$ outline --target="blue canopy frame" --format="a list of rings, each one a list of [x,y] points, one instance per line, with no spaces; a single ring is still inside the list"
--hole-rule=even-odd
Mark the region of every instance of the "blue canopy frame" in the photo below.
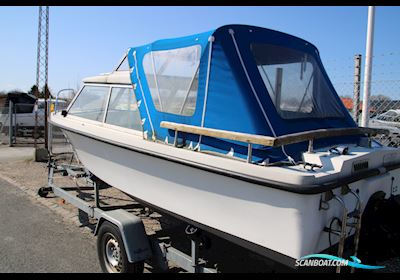
[[[315,46],[297,37],[280,32],[264,28],[245,25],[227,25],[214,30],[194,35],[179,38],[162,40],[138,47],[131,48],[128,52],[128,59],[131,70],[131,77],[143,122],[143,128],[149,138],[172,142],[174,136],[172,132],[160,127],[161,121],[166,121],[253,134],[272,136],[277,136],[304,131],[325,128],[334,128],[357,127],[338,96],[325,71]],[[278,113],[263,81],[250,49],[250,44],[255,42],[278,45],[302,51],[313,56],[321,71],[342,113],[341,117],[291,119],[284,119]],[[176,49],[195,45],[201,45],[201,56],[199,70],[197,99],[194,114],[190,116],[186,116],[158,111],[153,102],[143,66],[143,58],[148,52]],[[297,143],[281,148],[274,148],[257,145],[253,146],[253,160],[258,161],[267,160],[271,162],[286,160],[289,156],[297,161],[301,160],[301,152],[307,150],[307,143]],[[201,150],[209,150],[225,153],[233,151],[235,156],[246,159],[247,153],[247,144],[238,142],[202,136],[200,146]],[[313,143],[315,148],[324,147],[347,143],[356,143],[360,140],[358,136],[319,139]],[[179,133],[179,139],[184,138],[187,146],[191,141],[194,148],[199,142],[199,136],[185,133]]]

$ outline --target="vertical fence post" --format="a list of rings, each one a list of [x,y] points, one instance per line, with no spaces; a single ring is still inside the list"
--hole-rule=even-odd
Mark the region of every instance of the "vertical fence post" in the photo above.
[[[45,149],[48,150],[48,113],[49,106],[48,102],[49,98],[49,92],[48,87],[46,82],[45,87],[45,95],[44,106],[45,104],[44,113],[44,131]]]
[[[47,109],[46,111],[47,113],[45,125],[46,123],[45,130],[47,133],[47,138],[46,136],[47,142],[47,149],[49,154],[51,155],[52,153],[52,141],[53,135],[52,126],[48,121],[48,119],[51,113],[51,106],[52,102],[51,97],[46,101],[47,105]]]
[[[18,130],[17,113],[18,110],[17,109],[19,104],[17,103],[13,103],[13,118],[14,116],[13,125],[14,129],[13,136],[13,144],[16,144],[17,140],[16,138],[18,134]]]
[[[9,101],[9,127],[8,125],[9,133],[9,146],[12,147],[13,145],[13,103],[11,99]]]
[[[354,56],[354,81],[353,102],[353,118],[357,124],[358,126],[359,122],[359,112],[360,96],[360,92],[361,72],[361,56],[362,55],[358,54]]]
[[[38,106],[38,98],[37,98],[34,104],[33,110],[35,113],[34,118],[35,116],[35,124],[33,133],[34,141],[34,145],[35,151],[36,151],[38,147],[37,146],[38,129],[38,110],[37,112]]]

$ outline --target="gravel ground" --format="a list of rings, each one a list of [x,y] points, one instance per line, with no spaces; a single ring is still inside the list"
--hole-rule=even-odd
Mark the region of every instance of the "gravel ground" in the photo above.
[[[47,163],[35,162],[31,160],[22,160],[24,161],[4,162],[0,162],[0,174],[9,178],[19,185],[24,187],[32,192],[37,192],[39,188],[47,186],[47,174],[48,172]],[[150,210],[135,202],[134,200],[117,189],[113,188],[108,188],[100,190],[100,198],[103,205],[120,205],[133,204],[137,205],[131,210],[143,217],[142,218],[144,222],[146,231],[148,234],[152,234],[161,229],[159,223],[152,218],[157,217],[157,213],[151,213]],[[59,186],[68,187],[82,187],[87,186],[86,181],[78,177],[77,179],[59,174],[54,174],[54,184]],[[49,194],[46,199],[50,202],[55,203],[62,207],[62,208],[71,212],[76,212],[78,208],[51,194]],[[80,191],[75,193],[90,202],[94,202],[93,191]],[[63,162],[67,163],[70,161],[65,161]],[[75,161],[73,164],[77,164]]]
[[[49,194],[47,198],[41,198],[36,194],[39,188],[47,185],[47,163],[40,163],[29,160],[21,160],[23,161],[4,162],[0,162],[0,178],[10,181],[15,184],[38,201],[54,209],[67,218],[75,220],[75,224],[87,229],[86,234],[90,235],[94,229],[95,221],[89,218],[75,207],[67,203],[62,199]],[[147,234],[151,235],[170,234],[177,237],[172,240],[174,246],[187,253],[190,245],[189,241],[186,236],[182,234],[186,225],[179,222],[169,217],[163,216],[141,205],[117,189],[111,187],[100,190],[100,196],[102,205],[124,205],[128,204],[132,206],[130,210],[135,214],[141,217],[144,223]],[[225,241],[221,240],[216,244],[214,241],[213,246],[218,253],[218,258],[215,254],[205,251],[204,256],[211,260],[211,263],[219,263],[219,270],[226,272],[266,272],[279,271],[279,267],[275,266],[268,261],[253,254]],[[54,176],[54,184],[61,186],[83,186],[87,184],[81,179],[73,179],[68,176],[61,176],[61,173]],[[386,268],[377,272],[400,272],[400,262],[399,258],[395,258],[382,263]],[[89,191],[81,191],[76,194],[88,201],[93,201],[93,193]],[[170,263],[170,272],[182,272],[172,263]],[[151,272],[159,272],[149,264],[146,264],[146,271]],[[69,158],[64,161],[69,163]]]
[[[47,163],[34,162],[33,160],[21,160],[23,161],[0,162],[0,178],[18,186],[32,197],[38,202],[44,204],[60,213],[65,218],[74,220],[75,224],[86,229],[86,234],[91,235],[95,226],[95,220],[89,219],[87,215],[62,199],[50,193],[46,198],[42,198],[37,195],[38,188],[47,186]],[[173,218],[167,216],[163,216],[136,202],[131,198],[117,189],[111,187],[100,190],[100,196],[102,205],[134,205],[128,210],[140,217],[143,221],[145,228],[147,234],[159,237],[166,237],[173,246],[190,255],[190,240],[185,236],[184,231],[187,224],[181,222]],[[218,261],[220,270],[226,272],[270,272],[276,268],[268,261],[233,244],[229,243],[214,236],[210,236],[219,242],[213,242],[214,252],[218,252],[218,256],[205,249],[204,256],[211,260],[212,265]],[[68,176],[64,176],[58,174],[54,176],[54,184],[60,186],[69,187],[84,186],[86,185],[83,179],[73,179]],[[81,191],[75,193],[86,200],[93,203],[93,191]],[[152,267],[151,263],[147,263],[145,267],[147,272],[159,272],[157,269]],[[170,272],[183,272],[177,267],[171,261],[170,265]],[[69,162],[69,160],[64,160],[64,162]]]

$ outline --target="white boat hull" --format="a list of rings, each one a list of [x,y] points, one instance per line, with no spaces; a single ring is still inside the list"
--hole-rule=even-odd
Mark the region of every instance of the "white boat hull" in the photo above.
[[[261,186],[157,158],[86,137],[69,131],[65,131],[83,164],[100,179],[117,188],[139,199],[163,209],[196,222],[251,242],[294,259],[309,254],[321,251],[329,247],[327,240],[327,234],[322,232],[323,228],[333,215],[339,216],[341,210],[338,204],[332,203],[330,211],[320,211],[319,206],[321,194],[311,195],[302,195]],[[362,197],[372,195],[377,182],[381,186],[389,183],[390,175],[373,179],[369,192],[362,193]],[[367,179],[357,184],[369,184]],[[347,197],[349,206],[352,198]]]
[[[140,136],[112,129],[75,118],[53,115],[51,123],[61,128],[69,139],[82,163],[96,176],[110,185],[144,202],[180,217],[199,226],[205,226],[206,230],[215,231],[233,241],[266,256],[270,257],[288,265],[293,265],[295,260],[305,255],[323,251],[338,242],[338,238],[332,235],[330,245],[327,233],[322,230],[328,226],[333,217],[341,217],[343,208],[336,200],[329,200],[329,210],[322,210],[319,206],[326,193],[304,194],[287,191],[240,179],[219,171],[227,170],[263,176],[270,180],[290,182],[300,188],[305,180],[318,182],[325,177],[339,178],[340,174],[347,172],[343,168],[337,172],[332,172],[339,167],[339,157],[332,157],[332,170],[311,173],[316,175],[309,176],[310,172],[297,170],[292,168],[272,167],[264,167],[233,160],[177,148],[160,143],[144,140]],[[393,184],[399,184],[400,173],[398,168],[383,174],[349,184],[351,189],[357,190],[364,206],[372,194],[378,191],[384,191],[387,197],[393,194],[391,177],[395,178]],[[382,155],[393,156],[400,153],[382,149],[378,154],[369,157],[370,165],[382,164]],[[349,211],[355,207],[356,201],[352,195],[348,194],[342,197]],[[195,166],[199,164],[205,166],[214,166],[216,171]],[[340,195],[341,188],[335,188],[334,194]],[[171,159],[163,157],[168,154]],[[323,157],[325,161],[330,157]]]

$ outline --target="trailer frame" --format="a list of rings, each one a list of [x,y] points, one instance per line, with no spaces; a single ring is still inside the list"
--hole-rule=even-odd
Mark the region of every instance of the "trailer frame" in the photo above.
[[[91,218],[97,219],[97,223],[93,234],[99,238],[98,234],[102,224],[106,221],[118,227],[120,234],[122,238],[125,251],[129,263],[138,263],[150,260],[159,268],[164,271],[169,270],[168,261],[173,261],[174,264],[188,272],[197,273],[218,273],[217,269],[205,267],[205,261],[198,257],[199,249],[199,241],[195,238],[191,238],[191,254],[189,255],[177,249],[158,238],[148,236],[145,231],[143,222],[141,218],[117,206],[100,207],[99,186],[95,181],[91,179],[91,173],[82,165],[63,164],[59,165],[53,156],[49,154],[48,169],[48,182],[46,187],[41,187],[38,191],[38,195],[45,198],[49,192],[69,203],[86,213]],[[54,174],[61,173],[65,176],[70,176],[76,178],[82,178],[87,182],[88,186],[79,189],[94,190],[94,205],[70,193],[73,190],[77,190],[77,187],[73,187],[59,186],[54,183]],[[112,210],[106,210],[107,207]]]

